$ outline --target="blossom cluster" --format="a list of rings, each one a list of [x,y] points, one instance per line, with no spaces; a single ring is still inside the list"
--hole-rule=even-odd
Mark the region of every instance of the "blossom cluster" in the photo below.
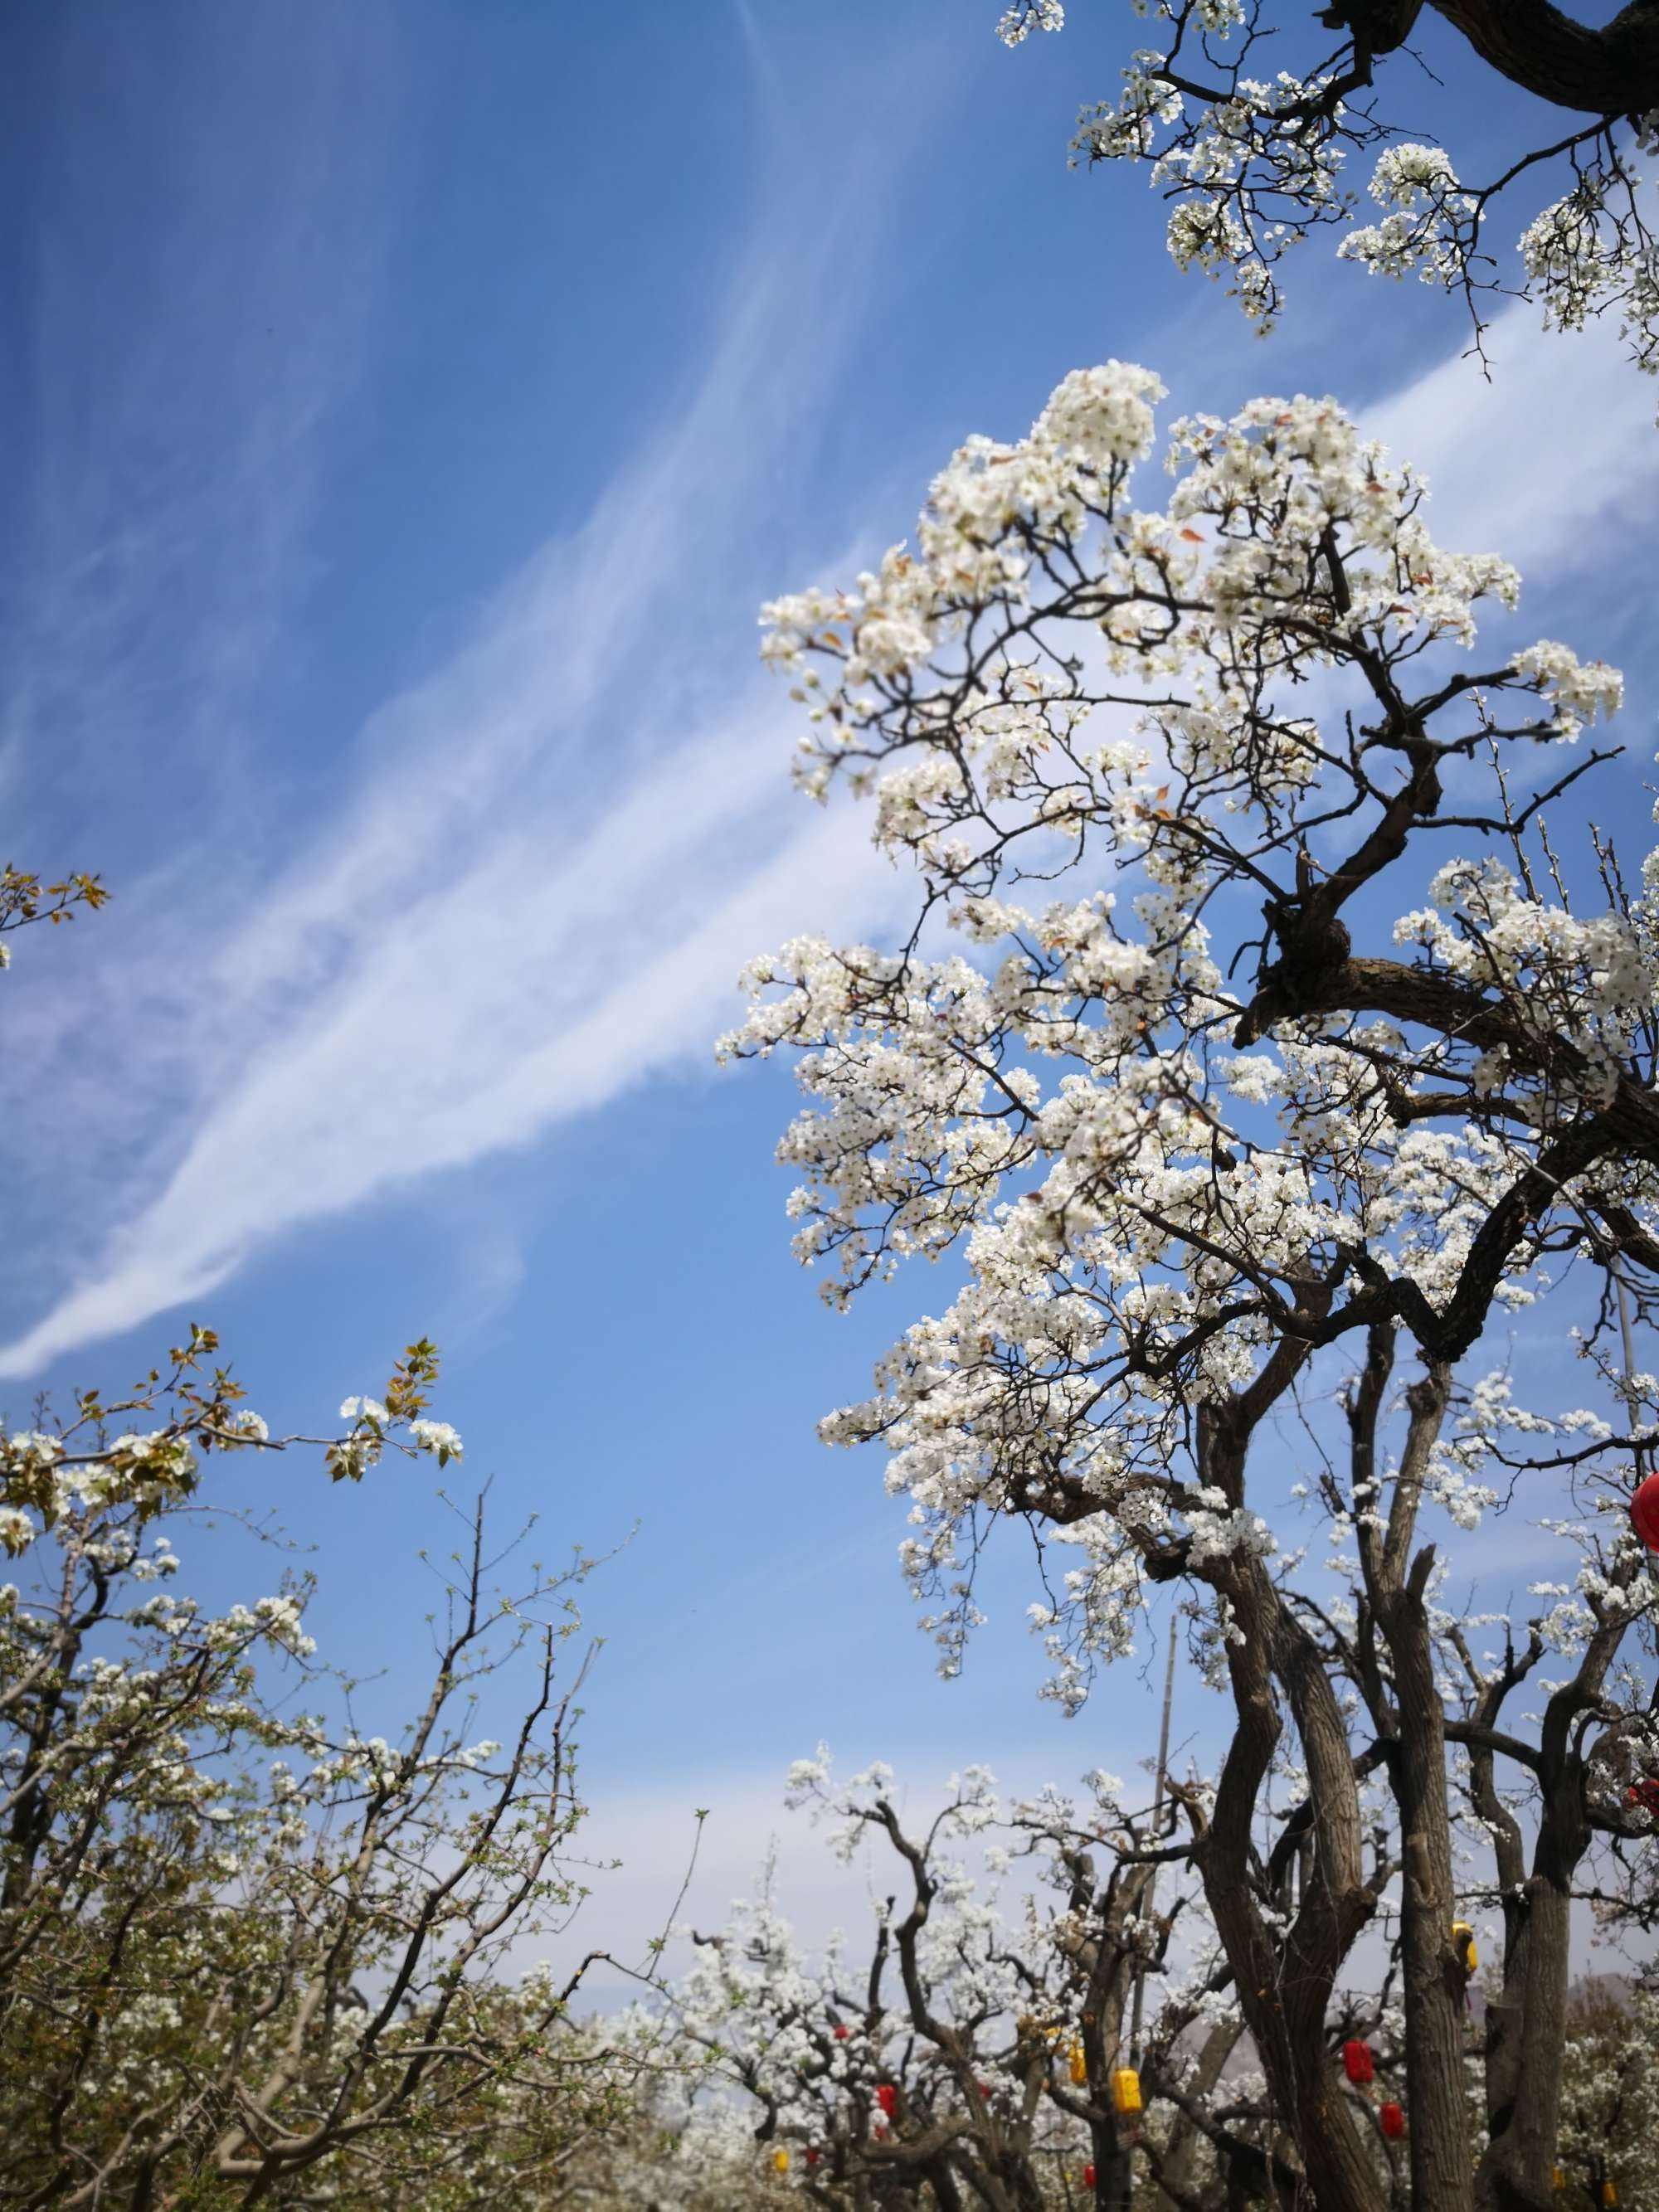
[[[736,1057],[791,1051],[806,1099],[779,1151],[797,1173],[795,1249],[839,1304],[910,1257],[961,1254],[967,1278],[944,1311],[914,1322],[877,1370],[875,1394],[824,1422],[831,1443],[880,1438],[914,1523],[902,1555],[951,1671],[974,1621],[970,1534],[985,1514],[1040,1517],[1061,1550],[1056,1598],[1035,1611],[1063,1703],[1078,1702],[1092,1662],[1131,1650],[1149,1560],[1170,1548],[1220,1589],[1273,1541],[1243,1498],[1209,1496],[1171,1465],[1183,1408],[1244,1389],[1312,1285],[1408,1284],[1431,1313],[1453,1310],[1528,1146],[1622,1093],[1659,990],[1659,938],[1643,905],[1578,915],[1494,859],[1443,860],[1422,904],[1398,919],[1382,1016],[1350,1007],[1300,1005],[1284,981],[1310,892],[1305,858],[1272,891],[1267,951],[1213,938],[1238,885],[1259,898],[1276,854],[1292,861],[1310,823],[1438,805],[1430,764],[1480,757],[1492,744],[1566,746],[1620,706],[1617,672],[1543,640],[1475,678],[1458,672],[1485,605],[1508,614],[1519,580],[1501,557],[1443,549],[1427,529],[1423,489],[1327,400],[1272,398],[1174,426],[1162,507],[1133,499],[1162,387],[1146,370],[1115,362],[1066,377],[1022,441],[969,441],[934,482],[914,539],[846,591],[810,590],[770,604],[763,648],[805,712],[797,775],[817,799],[842,784],[870,802],[873,840],[917,874],[927,927],[902,951],[798,938],[750,968],[750,1014],[721,1048]],[[1517,1239],[1485,1295],[1516,1310],[1548,1285],[1536,1239]],[[1475,1492],[1443,1452],[1432,1496],[1462,1524]],[[1416,1037],[1425,989],[1452,993],[1439,1036]],[[1021,878],[1049,886],[1048,904],[1012,896]],[[1412,1101],[1439,1085],[1449,1105],[1423,1114]]]
[[[1293,54],[1302,25],[1235,0],[1134,0],[1136,14],[1158,21],[1162,43],[1130,52],[1117,98],[1084,105],[1070,147],[1072,162],[1138,162],[1170,208],[1166,240],[1176,265],[1224,280],[1259,333],[1269,330],[1280,310],[1279,265],[1287,252],[1320,228],[1339,232],[1338,255],[1372,273],[1398,279],[1413,270],[1425,283],[1463,295],[1474,319],[1478,345],[1484,326],[1480,299],[1503,282],[1487,240],[1491,205],[1524,174],[1546,163],[1570,174],[1570,188],[1527,222],[1516,242],[1517,276],[1551,328],[1578,330],[1593,316],[1615,318],[1634,363],[1650,374],[1659,368],[1659,260],[1648,210],[1653,120],[1642,113],[1597,113],[1560,142],[1528,149],[1484,187],[1467,183],[1446,149],[1403,137],[1370,94],[1380,58],[1356,39],[1346,52],[1311,46],[1298,64],[1255,75],[1257,51]],[[1018,0],[998,20],[997,35],[1012,48],[1035,31],[1062,28],[1063,10],[1051,0]],[[1355,222],[1358,198],[1344,181],[1349,159],[1381,143],[1367,189],[1384,212],[1376,222]]]

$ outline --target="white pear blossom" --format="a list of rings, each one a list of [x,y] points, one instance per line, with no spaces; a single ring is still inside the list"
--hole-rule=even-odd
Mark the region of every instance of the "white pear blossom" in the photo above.
[[[797,1254],[839,1306],[919,1256],[952,1263],[946,1290],[878,1361],[870,1394],[822,1422],[826,1442],[879,1444],[908,1519],[900,1557],[947,1675],[961,1673],[981,1612],[976,1565],[997,1522],[1018,1520],[1037,1545],[1044,1579],[1028,1614],[1062,1709],[1080,1712],[1101,1668],[1134,1663],[1164,1592],[1180,1589],[1204,1679],[1233,1700],[1239,1745],[1293,1730],[1320,1866],[1349,1869],[1328,1977],[1386,1899],[1360,1872],[1369,1805],[1399,1780],[1389,1745],[1422,1730],[1448,1795],[1435,1814],[1452,1865],[1449,1741],[1506,1889],[1531,1876],[1504,1821],[1492,1735],[1526,1777],[1555,1774],[1572,1735],[1517,1715],[1525,1740],[1485,1720],[1554,1653],[1573,1671],[1534,1690],[1595,1709],[1594,1817],[1576,1849],[1632,1833],[1623,1783],[1650,1729],[1646,1680],[1610,1685],[1625,1641],[1650,1635],[1654,1595],[1627,1520],[1630,1492],[1659,1453],[1659,1387],[1634,1349],[1659,1312],[1659,867],[1632,894],[1605,828],[1574,872],[1538,822],[1610,757],[1579,739],[1620,709],[1618,672],[1552,640],[1504,647],[1520,580],[1502,556],[1440,545],[1421,483],[1326,399],[1268,398],[1173,425],[1161,498],[1141,489],[1161,386],[1146,371],[1110,362],[1063,380],[1023,441],[970,440],[935,480],[909,547],[842,592],[817,588],[769,607],[768,658],[787,668],[805,712],[796,773],[815,799],[842,784],[867,801],[873,841],[915,879],[915,924],[872,945],[799,937],[751,965],[748,1019],[723,1042],[728,1057],[793,1055],[803,1100],[782,1140]],[[1529,1511],[1574,1479],[1593,1486],[1547,1534],[1578,1557],[1567,1594],[1507,1627],[1509,1660],[1479,1660],[1445,1593],[1500,1514]],[[1242,1817],[1205,1858],[1205,1892],[1283,2110],[1313,2057],[1285,2056],[1263,1977],[1298,1941],[1289,1900],[1255,1893]],[[1498,1335],[1553,1310],[1577,1323],[1596,1387],[1559,1418],[1528,1407]],[[1453,2033],[1440,1963],[1421,1958],[1406,1982],[1415,2047]],[[1391,194],[1453,187],[1444,162],[1406,147],[1389,172]],[[1495,2171],[1521,2155],[1496,2102],[1486,2157]],[[1442,2095],[1446,2069],[1413,2078],[1418,2102]],[[1528,2076],[1546,2097],[1547,2024]],[[1297,2154],[1323,2155],[1310,2121]]]
[[[1318,230],[1336,232],[1338,256],[1377,276],[1419,278],[1463,298],[1480,345],[1489,294],[1521,288],[1540,306],[1546,327],[1576,331],[1596,316],[1613,321],[1639,369],[1659,370],[1659,246],[1652,196],[1654,62],[1622,18],[1601,29],[1575,21],[1566,44],[1541,12],[1510,25],[1498,52],[1455,9],[1442,9],[1498,71],[1541,96],[1566,126],[1511,142],[1483,183],[1464,176],[1449,149],[1401,133],[1412,107],[1394,111],[1380,84],[1399,90],[1399,55],[1416,10],[1303,11],[1223,0],[1133,0],[1134,12],[1156,22],[1158,43],[1132,48],[1121,65],[1118,96],[1083,104],[1070,148],[1073,163],[1140,162],[1168,211],[1167,245],[1176,264],[1222,280],[1261,333],[1278,319],[1284,256]],[[1515,258],[1507,266],[1494,250],[1493,213],[1544,175],[1566,188],[1506,241]],[[1024,0],[1006,9],[995,28],[1006,46],[1018,47],[1034,30],[1063,28],[1060,9]],[[1367,193],[1384,210],[1376,222],[1358,222],[1348,163],[1373,154]]]

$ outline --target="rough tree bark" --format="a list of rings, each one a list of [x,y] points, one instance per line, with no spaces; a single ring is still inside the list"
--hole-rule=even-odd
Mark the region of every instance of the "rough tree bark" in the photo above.
[[[1400,1814],[1402,1863],[1402,1963],[1407,2072],[1413,2092],[1409,2160],[1416,2212],[1470,2212],[1474,2199],[1464,2098],[1463,2013],[1466,1980],[1449,1938],[1455,1911],[1443,1710],[1425,1595],[1436,1558],[1431,1546],[1411,1559],[1422,1489],[1450,1395],[1450,1370],[1437,1363],[1407,1390],[1410,1425],[1383,1530],[1364,1510],[1378,1498],[1376,1431],[1396,1349],[1392,1324],[1378,1324],[1368,1333],[1366,1362],[1349,1405],[1353,1494],[1367,1601],[1387,1647],[1394,1695],[1385,1698],[1379,1669],[1370,1686],[1380,1735],[1389,1743],[1389,1770]]]
[[[1239,1632],[1230,1639],[1227,1656],[1238,1726],[1224,1763],[1212,1819],[1197,1857],[1206,1897],[1236,1980],[1242,2012],[1261,2057],[1273,2102],[1303,2160],[1306,2183],[1297,2197],[1322,2212],[1381,2212],[1375,2162],[1336,2081],[1326,2041],[1326,2016],[1337,1972],[1377,1901],[1364,1879],[1362,1825],[1352,1759],[1340,1707],[1320,1654],[1285,1612],[1261,1560],[1234,1559],[1217,1580]],[[1276,1681],[1284,1686],[1307,1765],[1314,1847],[1297,1912],[1281,1947],[1276,1945],[1253,1895],[1250,1882],[1253,1822],[1283,1726]],[[1252,1429],[1306,1357],[1286,1346],[1255,1385],[1219,1410],[1205,1409],[1199,1432],[1200,1477],[1242,1504],[1245,1457]]]
[[[1555,2202],[1551,2182],[1559,2115],[1561,2052],[1570,1984],[1571,1890],[1592,1836],[1586,1791],[1589,1761],[1584,1746],[1607,1675],[1626,1633],[1628,1621],[1615,1607],[1587,1644],[1577,1672],[1548,1698],[1534,1766],[1542,1799],[1530,1873],[1514,1898],[1505,1894],[1506,1939],[1503,1996],[1489,2037],[1488,2090],[1490,2142],[1478,2179],[1477,2197],[1484,2212],[1543,2212]],[[1512,1874],[1519,1859],[1519,1838],[1511,1820],[1496,1837],[1500,1877]],[[1505,1689],[1528,1669],[1513,1664],[1505,1668]],[[1488,1772],[1485,1788],[1495,1799]]]
[[[1659,7],[1651,0],[1635,0],[1600,30],[1578,23],[1546,0],[1429,0],[1431,7],[1460,31],[1482,58],[1507,79],[1546,101],[1578,112],[1613,115],[1643,112],[1659,103]]]
[[[1457,29],[1483,60],[1505,78],[1543,100],[1578,112],[1611,116],[1642,112],[1659,103],[1659,6],[1655,0],[1632,0],[1612,21],[1598,29],[1578,22],[1547,0],[1426,0],[1427,6]],[[1322,12],[1321,20],[1352,35],[1360,67],[1368,73],[1370,59],[1393,52],[1411,36],[1425,0],[1340,0]]]

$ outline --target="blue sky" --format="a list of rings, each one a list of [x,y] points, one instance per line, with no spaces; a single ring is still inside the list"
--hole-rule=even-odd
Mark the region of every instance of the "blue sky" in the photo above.
[[[1334,389],[1430,474],[1441,536],[1516,557],[1529,579],[1524,626],[1625,662],[1634,680],[1625,736],[1650,753],[1653,398],[1607,343],[1541,341],[1525,311],[1498,326],[1490,388],[1465,363],[1454,308],[1304,254],[1282,332],[1259,345],[1217,292],[1175,276],[1139,185],[1066,172],[1063,146],[1077,102],[1107,91],[1134,19],[1104,4],[1010,57],[993,40],[994,0],[663,0],[115,9],[70,3],[7,20],[0,378],[14,459],[0,538],[0,787],[19,863],[100,869],[118,896],[104,916],[21,944],[5,985],[8,1255],[0,1302],[5,1400],[139,1373],[188,1316],[213,1321],[272,1425],[312,1426],[422,1331],[447,1352],[442,1401],[505,1523],[534,1510],[553,1545],[635,1540],[591,1595],[608,1646],[590,1698],[588,1784],[647,1896],[692,1803],[717,1808],[708,1878],[718,1899],[752,1859],[782,1764],[818,1738],[931,1775],[978,1755],[1028,1778],[1134,1762],[1151,1696],[1129,1676],[1070,1729],[1034,1699],[1040,1660],[1020,1628],[1027,1571],[1012,1547],[990,1575],[995,1618],[962,1685],[939,1685],[891,1562],[901,1526],[873,1463],[823,1454],[813,1421],[861,1389],[874,1352],[943,1283],[915,1282],[832,1322],[789,1258],[772,1145],[792,1097],[783,1069],[716,1076],[708,1054],[744,958],[798,927],[879,931],[896,895],[851,817],[813,813],[787,792],[788,706],[755,665],[755,606],[769,592],[837,574],[906,532],[927,474],[969,430],[1018,434],[1066,368],[1115,352],[1158,368],[1180,405],[1224,409],[1256,389]],[[323,1574],[315,1630],[343,1662],[407,1682],[426,1595],[412,1554],[443,1528],[428,1482],[396,1468],[347,1493],[298,1463],[249,1474]],[[1465,72],[1448,37],[1436,102],[1499,147],[1521,109]],[[190,1564],[227,1591],[258,1569],[223,1530]]]

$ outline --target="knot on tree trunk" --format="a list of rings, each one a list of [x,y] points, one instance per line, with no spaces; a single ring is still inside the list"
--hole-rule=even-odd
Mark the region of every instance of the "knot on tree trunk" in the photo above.
[[[1369,1886],[1362,1884],[1345,1890],[1338,1899],[1336,1917],[1340,1936],[1345,1942],[1351,1942],[1363,1931],[1375,1914],[1378,1901],[1377,1892]]]
[[[1234,1042],[1242,1048],[1254,1042],[1277,1021],[1323,1005],[1333,980],[1347,966],[1352,952],[1352,934],[1340,918],[1310,910],[1297,902],[1269,902],[1263,909],[1272,938],[1279,948],[1279,958],[1262,967],[1256,993],[1235,1030]]]

